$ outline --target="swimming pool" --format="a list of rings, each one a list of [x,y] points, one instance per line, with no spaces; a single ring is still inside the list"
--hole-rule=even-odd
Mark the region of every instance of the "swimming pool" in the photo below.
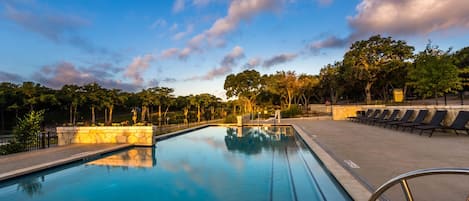
[[[280,201],[297,200],[331,200],[335,201],[351,200],[341,187],[310,151],[292,127],[232,127],[208,127],[182,135],[160,141],[155,148],[137,147],[120,151],[98,159],[56,168],[11,180],[0,184],[0,200],[89,201],[111,200],[115,201],[134,200],[224,200],[228,201],[249,200],[276,200]]]

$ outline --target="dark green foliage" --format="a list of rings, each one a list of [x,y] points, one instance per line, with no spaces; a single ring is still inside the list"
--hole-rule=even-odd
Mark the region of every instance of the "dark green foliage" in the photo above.
[[[410,80],[409,84],[415,88],[415,91],[424,97],[429,97],[434,96],[437,105],[438,103],[436,98],[446,93],[454,92],[458,90],[462,89],[461,81],[459,75],[458,69],[453,63],[448,51],[446,52],[439,50],[438,47],[434,47],[428,44],[426,49],[417,55],[415,61],[415,67],[410,70],[408,76]]]
[[[224,123],[237,123],[237,116],[235,115],[227,115],[224,120]]]
[[[291,118],[301,115],[302,113],[301,109],[297,106],[299,105],[291,105],[291,107],[283,110],[281,112],[281,117],[284,118]]]
[[[34,145],[38,143],[38,136],[41,131],[41,125],[44,118],[44,111],[31,111],[22,118],[18,120],[18,121],[17,125],[13,131],[15,142],[19,143],[23,145],[23,149],[25,149],[27,145]]]
[[[24,145],[21,144],[13,141],[13,142],[10,143],[5,145],[0,146],[0,155],[5,155],[9,154],[16,153],[24,151]]]

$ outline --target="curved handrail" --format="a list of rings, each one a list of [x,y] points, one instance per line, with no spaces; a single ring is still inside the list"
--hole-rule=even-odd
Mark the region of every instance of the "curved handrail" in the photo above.
[[[430,175],[453,174],[465,174],[469,175],[469,168],[431,168],[427,169],[422,169],[409,172],[405,173],[393,178],[382,185],[373,193],[369,200],[370,201],[376,201],[383,193],[396,184],[400,183],[403,190],[408,201],[413,201],[413,197],[407,182],[407,180],[418,177],[426,176]]]

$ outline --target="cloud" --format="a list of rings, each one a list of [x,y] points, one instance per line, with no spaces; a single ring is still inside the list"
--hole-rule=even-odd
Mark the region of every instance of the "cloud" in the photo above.
[[[166,77],[168,78],[165,78],[161,81],[163,82],[170,83],[177,82],[177,79],[173,78]]]
[[[142,85],[144,81],[142,76],[141,75],[150,65],[150,63],[154,61],[155,57],[150,54],[149,54],[142,56],[138,56],[133,59],[132,63],[127,66],[125,71],[124,76],[127,77],[131,78],[134,84],[137,85]]]
[[[297,56],[297,54],[285,53],[286,54],[282,54],[274,56],[273,57],[268,59],[263,62],[262,66],[265,68],[269,68],[276,65],[288,62],[296,58]]]
[[[363,0],[356,8],[358,13],[354,16],[348,17],[348,21],[351,27],[355,29],[359,34],[366,33],[385,33],[393,35],[403,35],[426,34],[433,32],[446,30],[454,28],[461,28],[465,29],[469,28],[469,4],[467,0],[447,0],[443,1],[439,0]]]
[[[185,47],[187,48],[185,48],[179,52],[178,58],[182,60],[185,60],[194,50],[191,48]]]
[[[153,79],[149,81],[148,80],[147,87],[155,87],[159,86],[160,82],[160,81],[156,79]]]
[[[194,29],[194,25],[190,24],[191,25],[188,25],[185,31],[182,31],[175,34],[172,38],[174,40],[180,40],[186,36],[192,33]]]
[[[315,51],[317,51],[323,48],[329,48],[342,47],[348,43],[348,39],[345,39],[339,38],[335,36],[329,36],[329,37],[323,40],[314,42],[309,45],[309,49],[314,52]]]
[[[57,44],[67,44],[88,53],[115,54],[104,48],[97,46],[79,34],[79,30],[89,25],[90,22],[80,17],[69,14],[58,13],[58,12],[48,9],[32,3],[23,3],[14,4],[4,3],[4,15],[6,19],[8,19],[27,30],[35,33]]]
[[[176,31],[177,30],[179,25],[176,23],[172,25],[169,30],[172,31]]]
[[[249,20],[259,13],[265,11],[272,11],[278,9],[285,0],[232,0],[229,6],[228,12],[226,16],[215,21],[210,28],[195,36],[188,42],[188,47],[193,51],[202,49],[202,47],[206,45],[219,47],[225,44],[224,36],[233,31],[239,26],[240,22]]]
[[[211,0],[193,0],[192,3],[194,5],[198,7],[202,7],[207,5],[209,4]]]
[[[185,0],[175,0],[175,1],[173,5],[173,12],[176,13],[183,11],[185,7]]]
[[[235,46],[229,54],[225,56],[221,62],[221,65],[224,66],[233,66],[235,65],[237,60],[242,58],[246,55],[244,55],[244,49],[239,46]]]
[[[23,82],[25,79],[21,76],[17,74],[11,73],[0,71],[0,82],[9,82],[16,83]]]
[[[161,58],[166,59],[170,58],[178,54],[179,53],[179,49],[177,48],[168,48],[170,49],[163,50],[161,53]]]
[[[224,57],[220,63],[220,66],[211,70],[206,74],[202,76],[195,76],[188,79],[186,80],[211,80],[217,77],[224,76],[232,72],[233,68],[237,65],[237,62],[241,59],[245,57],[244,50],[239,46],[235,46],[232,50],[231,52],[224,56]]]
[[[44,13],[25,10],[19,10],[13,6],[9,4],[5,4],[5,16],[9,19],[20,25],[26,29],[37,33],[53,41],[58,42],[62,40],[64,34],[70,32],[74,32],[80,28],[85,26],[89,24],[86,20],[79,18],[79,17],[50,12]]]
[[[154,21],[150,26],[151,29],[155,29],[159,27],[165,27],[167,24],[166,20],[162,19],[158,19]]]
[[[469,3],[465,0],[447,0],[443,1],[439,0],[362,0],[356,7],[357,15],[347,17],[348,23],[352,30],[351,34],[343,38],[339,38],[335,36],[331,36],[323,40],[315,41],[310,44],[310,50],[316,51],[322,48],[328,48],[341,47],[354,41],[362,39],[374,34],[387,34],[395,36],[406,36],[423,35],[435,32],[447,31],[454,29],[469,29]]]
[[[262,59],[257,57],[255,58],[248,59],[250,60],[245,64],[243,66],[244,69],[253,69],[261,65],[262,61]]]
[[[122,82],[118,80],[113,79],[113,74],[99,69],[93,69],[92,67],[82,68],[78,68],[70,62],[60,62],[60,63],[53,65],[43,67],[37,72],[33,75],[33,79],[46,86],[57,89],[62,87],[63,85],[68,84],[82,85],[95,82],[102,86],[106,88],[116,88],[128,91],[134,91],[141,87],[140,86],[132,84]]]

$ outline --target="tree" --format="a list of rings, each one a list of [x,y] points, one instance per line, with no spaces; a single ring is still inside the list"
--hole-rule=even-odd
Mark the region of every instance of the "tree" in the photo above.
[[[79,105],[83,103],[84,99],[84,98],[81,93],[82,93],[82,89],[80,86],[74,85],[64,85],[60,90],[58,93],[60,99],[68,104],[69,108],[69,122],[73,125],[75,125],[77,116],[77,109]]]
[[[84,92],[85,98],[86,96],[86,102],[90,105],[91,113],[91,119],[92,117],[91,123],[94,125],[96,123],[95,118],[95,110],[96,108],[100,108],[102,105],[102,99],[104,96],[104,92],[102,88],[96,83],[91,83],[83,86]]]
[[[333,64],[329,64],[321,68],[319,76],[320,82],[320,87],[322,91],[322,96],[327,97],[329,97],[325,99],[332,99],[330,100],[333,104],[337,103],[339,95],[343,93],[344,92],[346,87],[346,83],[343,77],[343,73],[342,73],[344,66],[342,62],[336,62]]]
[[[153,87],[155,88],[150,88],[148,89],[151,97],[151,105],[159,106],[158,107],[158,125],[161,126],[162,116],[162,106],[166,106],[166,109],[164,113],[164,118],[165,118],[171,104],[171,100],[173,97],[172,93],[174,92],[174,89],[166,87]]]
[[[318,76],[304,74],[300,74],[298,78],[298,90],[299,98],[303,104],[305,108],[306,109],[307,109],[310,102],[311,97],[318,97],[317,94],[318,89],[319,85],[319,80]]]
[[[459,71],[459,76],[461,79],[464,90],[469,90],[469,47],[466,47],[459,50],[452,55],[453,57],[454,63],[458,69]]]
[[[104,90],[105,94],[105,95],[103,98],[103,104],[107,109],[108,114],[105,113],[105,123],[109,125],[112,125],[113,113],[115,105],[120,105],[124,103],[126,100],[127,98],[128,97],[122,94],[120,89],[113,89],[111,90]]]
[[[344,56],[344,64],[352,67],[355,78],[364,82],[364,91],[366,95],[366,102],[371,103],[371,92],[373,86],[379,78],[379,75],[393,71],[402,66],[404,62],[412,57],[414,48],[411,46],[407,45],[405,41],[397,40],[399,41],[394,40],[390,37],[383,38],[379,35],[375,35],[366,40],[357,41],[353,43],[349,51]]]
[[[19,119],[17,125],[13,131],[13,133],[15,137],[15,142],[21,144],[24,151],[28,145],[38,144],[38,136],[41,130],[41,124],[44,119],[44,110],[36,112],[37,111],[31,111],[27,114],[21,119]]]
[[[17,95],[18,87],[17,85],[10,83],[5,82],[0,84],[0,109],[1,127],[1,131],[2,133],[5,129],[5,111],[9,109],[14,103],[15,105],[15,99]]]
[[[279,95],[283,101],[283,105],[286,105],[289,110],[290,108],[294,98],[297,94],[299,90],[299,82],[298,84],[296,73],[293,71],[278,71],[277,73],[272,75],[268,76],[268,81],[265,82],[267,90],[273,94]]]
[[[415,67],[409,70],[409,86],[413,86],[416,92],[424,97],[431,96],[435,96],[435,102],[438,106],[438,102],[437,98],[445,93],[453,92],[462,89],[461,81],[459,77],[459,73],[457,67],[453,63],[452,59],[449,54],[449,50],[445,52],[441,50],[436,46],[431,46],[430,42],[424,51],[420,52],[416,57],[415,62]]]
[[[142,110],[141,111],[141,121],[144,122],[146,121],[146,117],[147,117],[149,113],[148,108],[152,103],[154,98],[151,93],[150,90],[142,89],[137,95],[140,101],[139,101],[141,105]]]
[[[175,100],[176,107],[181,108],[184,116],[184,124],[188,124],[189,122],[189,118],[188,120],[189,113],[191,106],[189,99],[190,99],[190,96],[178,96]]]
[[[255,104],[256,97],[260,94],[263,83],[260,73],[254,70],[246,70],[242,72],[237,74],[231,74],[226,77],[224,84],[224,88],[226,91],[226,96],[229,98],[233,97],[237,97],[240,99],[245,101],[245,107],[248,112],[252,112],[253,108]]]

